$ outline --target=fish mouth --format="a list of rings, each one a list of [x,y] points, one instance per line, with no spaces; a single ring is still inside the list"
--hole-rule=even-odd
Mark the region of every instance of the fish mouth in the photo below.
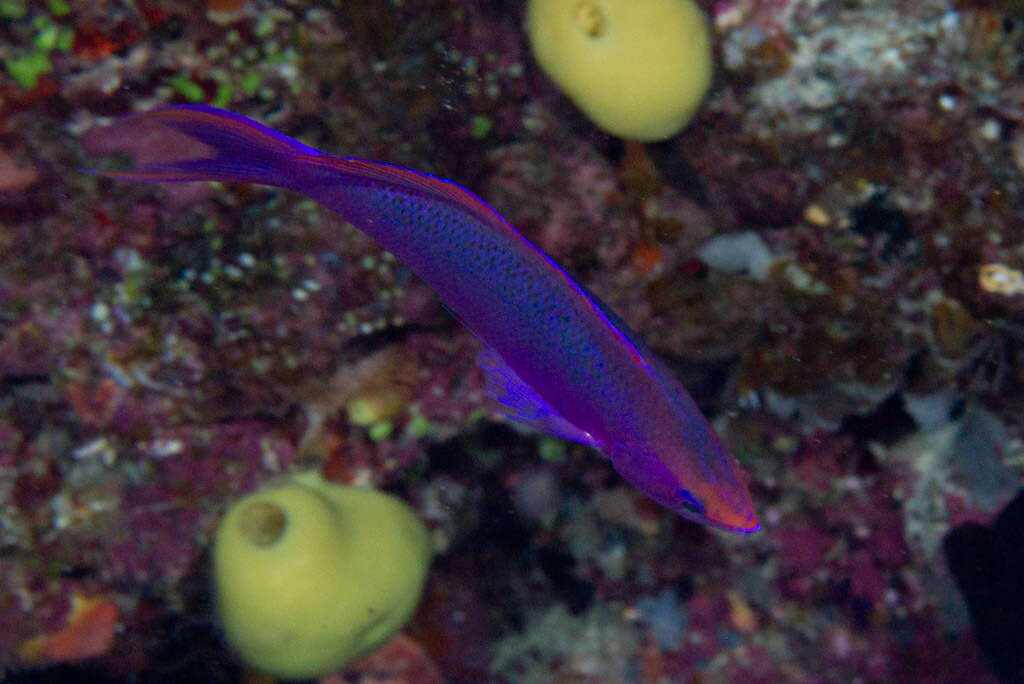
[[[761,529],[761,525],[758,516],[751,511],[743,522],[735,523],[728,523],[706,518],[704,522],[710,526],[726,532],[747,535],[755,533]]]

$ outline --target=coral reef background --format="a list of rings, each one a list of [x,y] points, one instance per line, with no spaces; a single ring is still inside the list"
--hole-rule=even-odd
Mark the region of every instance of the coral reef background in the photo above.
[[[422,604],[400,639],[328,681],[686,682],[1017,681],[1022,630],[983,606],[1010,601],[1019,560],[1004,538],[1024,463],[1024,12],[1016,0],[704,0],[714,33],[716,72],[707,102],[679,137],[647,147],[602,135],[546,79],[529,57],[520,1],[426,0],[303,3],[298,0],[0,0],[0,482],[0,670],[14,682],[50,678],[236,681],[246,676],[220,637],[210,602],[207,545],[227,503],[297,466],[319,468],[329,480],[381,487],[407,500],[430,527],[437,555]],[[144,154],[161,140],[111,138],[102,124],[133,111],[176,101],[216,104],[255,118],[326,151],[390,162],[453,179],[477,193],[620,314],[682,378],[749,473],[763,532],[741,539],[700,528],[654,506],[585,448],[519,431],[495,419],[485,404],[476,342],[400,264],[338,218],[296,195],[242,186],[125,184],[79,172],[105,159]],[[971,579],[957,560],[964,551],[1004,567]]]

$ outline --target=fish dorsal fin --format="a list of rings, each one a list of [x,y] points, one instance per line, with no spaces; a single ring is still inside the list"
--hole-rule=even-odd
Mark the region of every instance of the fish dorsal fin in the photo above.
[[[485,346],[478,356],[479,363],[485,374],[488,398],[495,404],[496,410],[509,419],[531,427],[541,432],[564,439],[592,446],[598,446],[591,435],[573,425],[533,390],[513,369],[509,367],[497,352]]]
[[[581,286],[583,291],[619,332],[634,348],[643,359],[648,371],[656,381],[665,391],[670,400],[687,415],[698,414],[703,415],[689,394],[679,381],[677,375],[660,356],[656,354],[640,339],[638,334],[630,328],[626,322],[601,300]]]
[[[494,228],[511,232],[517,239],[522,239],[521,235],[496,211],[477,195],[469,190],[451,181],[425,173],[382,162],[376,162],[350,157],[339,157],[319,153],[302,155],[302,161],[308,165],[328,168],[338,173],[351,175],[389,185],[399,185],[410,190],[452,203]]]

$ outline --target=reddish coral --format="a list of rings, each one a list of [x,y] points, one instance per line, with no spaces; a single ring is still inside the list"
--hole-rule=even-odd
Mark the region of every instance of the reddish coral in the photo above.
[[[66,625],[58,631],[30,639],[22,644],[18,654],[23,660],[31,662],[71,662],[97,657],[109,650],[113,642],[120,615],[117,605],[102,597],[84,597],[76,593],[72,598],[71,608],[66,618]]]
[[[422,647],[412,639],[404,634],[398,634],[378,651],[351,666],[347,672],[358,677],[357,681],[361,684],[440,684],[445,681],[439,669],[430,659]],[[347,680],[331,677],[320,679],[322,684],[340,683]]]

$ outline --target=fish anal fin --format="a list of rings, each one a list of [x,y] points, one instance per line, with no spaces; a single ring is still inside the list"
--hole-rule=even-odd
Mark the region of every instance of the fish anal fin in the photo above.
[[[533,390],[513,369],[509,367],[497,352],[485,346],[478,356],[479,363],[485,374],[487,394],[495,409],[506,418],[533,428],[541,432],[564,439],[592,446],[598,446],[590,434],[572,424]]]

